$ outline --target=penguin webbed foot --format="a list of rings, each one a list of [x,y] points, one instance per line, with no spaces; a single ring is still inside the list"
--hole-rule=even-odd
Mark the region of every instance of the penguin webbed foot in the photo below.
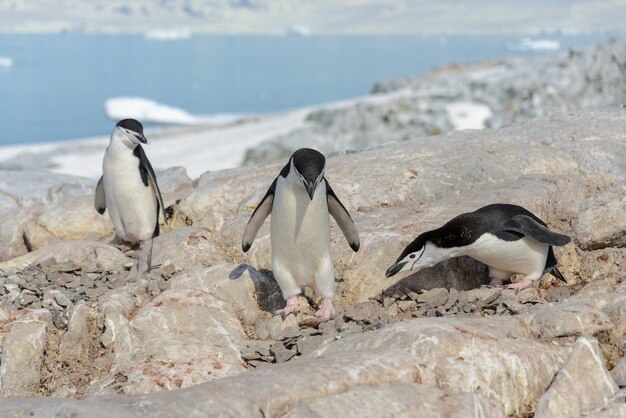
[[[299,300],[297,294],[296,296],[292,296],[287,299],[285,307],[274,312],[274,316],[280,315],[283,321],[285,320],[288,315],[292,313],[295,315],[297,315],[302,307]]]
[[[516,293],[533,285],[533,280],[526,278],[524,278],[524,279],[516,283],[509,284],[506,288],[507,289],[512,289],[516,290]]]
[[[324,320],[329,320],[337,315],[336,314],[333,305],[332,299],[328,298],[324,298],[320,304],[319,309],[316,311],[315,316]]]

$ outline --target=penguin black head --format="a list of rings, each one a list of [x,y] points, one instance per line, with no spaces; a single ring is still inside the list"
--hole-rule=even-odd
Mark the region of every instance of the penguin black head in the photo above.
[[[143,127],[141,123],[134,119],[124,119],[119,121],[116,125],[115,131],[119,132],[133,144],[136,145],[140,143],[147,143],[147,140],[143,132]]]
[[[294,152],[291,158],[292,166],[302,185],[307,192],[311,200],[312,200],[317,187],[323,178],[325,169],[325,157],[319,152],[313,149],[303,148]]]
[[[450,248],[440,247],[434,243],[431,236],[434,231],[429,231],[420,235],[404,249],[394,264],[386,272],[386,277],[390,277],[402,271],[417,270],[424,268],[431,267],[440,262],[452,256],[452,251]]]

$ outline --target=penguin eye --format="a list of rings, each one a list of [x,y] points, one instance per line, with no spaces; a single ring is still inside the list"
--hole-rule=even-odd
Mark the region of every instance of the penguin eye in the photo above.
[[[412,259],[414,259],[416,256],[414,253],[412,254],[410,254],[409,258]]]

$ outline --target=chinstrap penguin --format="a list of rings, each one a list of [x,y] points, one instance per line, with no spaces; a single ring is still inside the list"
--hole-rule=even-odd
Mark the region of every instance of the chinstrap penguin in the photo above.
[[[132,248],[134,244],[143,247],[144,242],[159,235],[159,216],[166,220],[163,202],[154,171],[140,143],[147,143],[142,124],[134,119],[125,119],[118,122],[111,135],[109,145],[106,150],[103,161],[103,174],[97,183],[95,195],[95,208],[102,215],[107,208],[119,240],[118,247],[123,250]]]
[[[360,244],[358,233],[349,213],[340,201],[325,178],[325,157],[316,150],[304,148],[295,151],[273,182],[253,213],[244,231],[242,242],[242,248],[244,252],[248,251],[265,219],[272,213],[270,229],[272,252],[272,269],[286,302],[286,307],[276,312],[285,315],[300,309],[298,297],[303,287],[308,286],[314,288],[322,298],[317,315],[325,320],[335,315],[333,304],[334,288],[334,270],[330,250],[330,237],[329,214],[335,219],[352,249],[358,251]]]
[[[507,287],[519,290],[530,286],[547,272],[564,281],[566,280],[557,268],[557,263],[552,246],[563,246],[570,242],[569,237],[550,230],[544,222],[525,208],[509,204],[492,204],[472,212],[459,215],[448,222],[440,228],[422,233],[405,248],[393,266],[387,270],[386,276],[390,277],[401,271],[417,270],[433,266],[446,259],[461,256],[469,256],[487,265],[489,269],[490,285],[500,285],[514,273],[525,274],[524,279]]]

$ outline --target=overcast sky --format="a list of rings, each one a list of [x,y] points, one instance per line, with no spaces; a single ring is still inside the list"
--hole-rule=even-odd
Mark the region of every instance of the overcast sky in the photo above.
[[[281,34],[294,25],[304,27],[314,34],[446,34],[491,33],[535,34],[545,30],[557,29],[567,32],[626,32],[626,0],[532,0],[522,1],[500,0],[285,0],[25,0],[0,0],[0,32],[37,32],[75,30],[94,32],[143,32],[147,30],[186,27],[196,32],[262,34]]]

